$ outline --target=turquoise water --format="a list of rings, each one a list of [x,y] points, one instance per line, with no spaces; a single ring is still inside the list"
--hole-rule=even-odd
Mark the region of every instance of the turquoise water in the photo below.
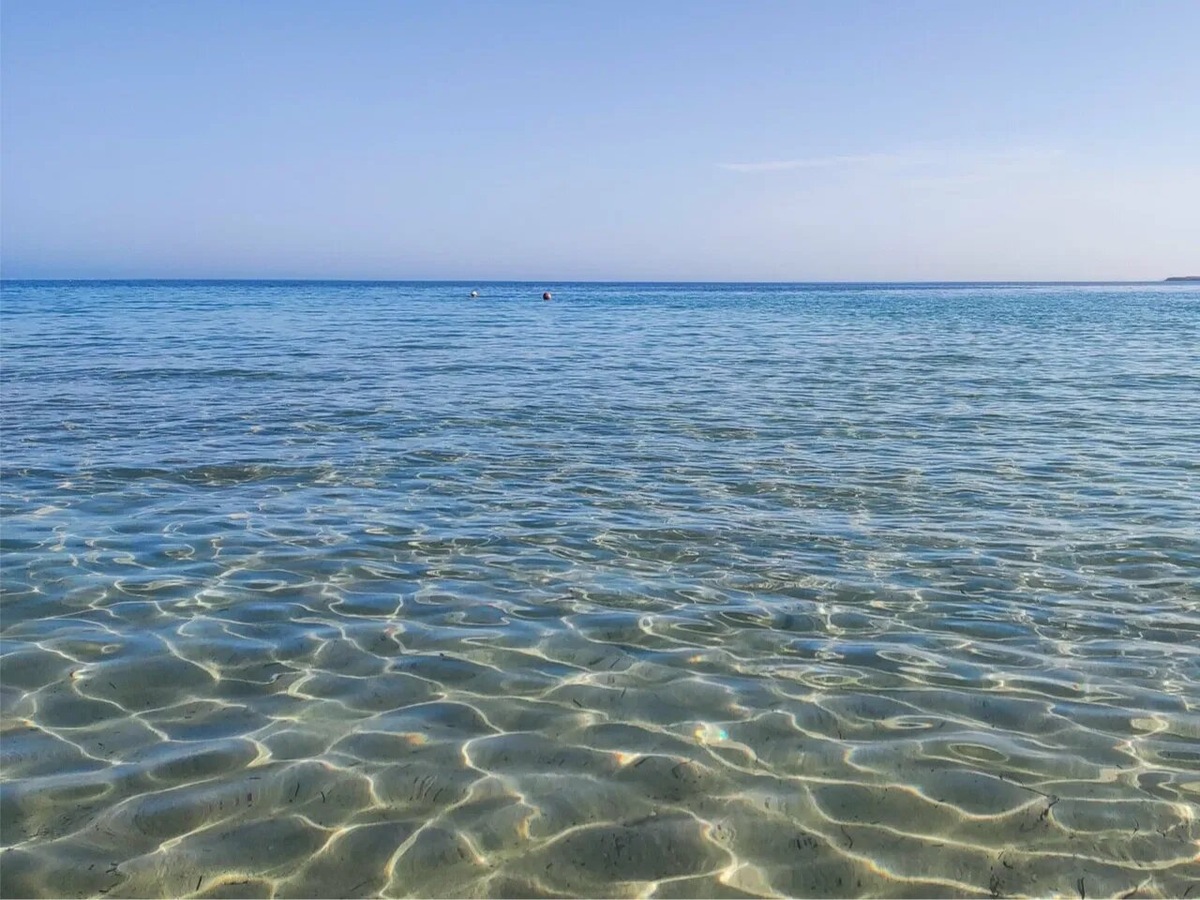
[[[715,285],[7,282],[0,311],[2,483],[0,888],[5,896],[1197,896],[1200,876],[1200,288],[1192,285]]]

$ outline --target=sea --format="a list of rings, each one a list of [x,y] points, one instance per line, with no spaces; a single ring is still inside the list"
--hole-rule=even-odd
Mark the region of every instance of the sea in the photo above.
[[[720,284],[5,281],[0,299],[0,756],[0,893],[7,897],[1200,897],[1200,286],[1192,284]]]

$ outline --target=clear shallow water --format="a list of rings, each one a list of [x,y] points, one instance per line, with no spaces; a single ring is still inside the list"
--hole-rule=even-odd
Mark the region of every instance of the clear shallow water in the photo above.
[[[0,890],[7,896],[804,896],[1197,895],[1200,869],[1200,295],[1196,286],[766,286],[135,283],[5,284],[0,312],[2,479]]]

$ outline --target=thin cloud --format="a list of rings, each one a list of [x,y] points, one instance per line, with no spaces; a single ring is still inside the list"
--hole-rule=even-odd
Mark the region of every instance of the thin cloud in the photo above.
[[[927,174],[934,172],[949,177],[991,177],[999,174],[1023,172],[1043,168],[1063,155],[1061,148],[1017,147],[986,150],[971,150],[946,146],[917,148],[903,153],[879,153],[800,158],[754,162],[717,163],[717,167],[727,171],[742,173],[762,173],[795,170],[850,168],[864,168],[901,173],[923,172]]]

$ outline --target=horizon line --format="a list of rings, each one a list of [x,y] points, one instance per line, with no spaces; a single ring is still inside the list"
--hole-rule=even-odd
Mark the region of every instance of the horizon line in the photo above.
[[[132,282],[293,283],[460,284],[525,284],[534,285],[581,284],[738,285],[742,284],[765,285],[994,285],[1013,284],[1043,285],[1096,284],[1152,284],[1175,283],[1200,280],[1200,276],[1171,276],[1155,279],[974,279],[928,280],[880,279],[861,280],[847,279],[777,279],[765,280],[743,279],[696,280],[658,279],[594,279],[548,278],[536,280],[525,278],[512,279],[494,278],[473,279],[461,278],[401,278],[257,276],[219,276],[53,277],[6,277],[0,274],[0,284],[14,282]]]

